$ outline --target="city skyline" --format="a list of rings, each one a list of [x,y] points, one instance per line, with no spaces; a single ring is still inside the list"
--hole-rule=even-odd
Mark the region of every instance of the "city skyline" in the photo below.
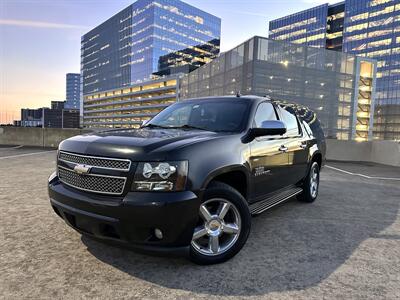
[[[0,123],[9,123],[19,118],[20,109],[27,107],[33,108],[49,106],[51,100],[61,99],[65,98],[65,73],[80,72],[80,40],[83,35],[122,9],[136,1],[100,1],[93,5],[94,1],[69,2],[62,0],[53,1],[43,0],[33,3],[29,1],[11,1],[5,0],[0,5],[0,43],[2,44],[0,56],[1,73],[0,102]],[[249,1],[245,3],[238,1],[221,1],[217,3],[210,0],[203,1],[189,0],[184,2],[222,18],[221,50],[226,51],[254,35],[268,36],[268,21],[284,15],[281,5],[285,5],[285,13],[291,13],[323,3],[327,1],[311,0],[296,1],[292,0],[282,1]],[[237,22],[238,17],[245,21]],[[21,83],[21,78],[27,79]],[[335,3],[340,1],[329,1]]]
[[[400,0],[347,0],[335,5],[325,4],[271,21],[269,36],[273,39],[287,41],[297,44],[305,44],[352,54],[362,57],[377,59],[377,76],[376,87],[371,91],[363,93],[359,96],[363,98],[371,92],[376,94],[374,122],[374,138],[381,139],[400,139],[400,104],[399,100],[400,92],[400,67],[400,40],[398,36],[400,29]],[[364,101],[364,109],[368,108],[370,103]]]

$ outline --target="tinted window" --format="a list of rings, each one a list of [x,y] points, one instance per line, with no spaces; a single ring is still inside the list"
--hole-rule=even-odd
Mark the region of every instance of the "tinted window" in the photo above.
[[[272,104],[271,103],[263,102],[258,107],[254,118],[255,126],[256,128],[260,128],[262,123],[263,122],[269,120],[277,120],[276,116],[275,111]]]
[[[162,127],[175,127],[190,126],[213,131],[237,132],[244,129],[244,123],[247,119],[248,113],[249,102],[234,100],[205,100],[182,102],[174,104],[162,111],[145,125],[154,125]]]
[[[285,124],[287,128],[287,132],[286,135],[289,136],[297,136],[299,133],[299,131],[297,119],[295,115],[289,112],[282,108],[281,110],[282,114],[283,121]]]
[[[303,121],[303,125],[307,133],[310,137],[313,137],[313,133],[310,127],[307,122]]]

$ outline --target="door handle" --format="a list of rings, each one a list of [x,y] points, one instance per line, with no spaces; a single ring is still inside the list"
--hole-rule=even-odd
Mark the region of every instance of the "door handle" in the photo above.
[[[302,142],[301,141],[300,146],[302,149],[306,149],[307,147],[307,142]]]
[[[281,145],[279,149],[279,151],[286,153],[288,150],[288,149],[285,145]]]

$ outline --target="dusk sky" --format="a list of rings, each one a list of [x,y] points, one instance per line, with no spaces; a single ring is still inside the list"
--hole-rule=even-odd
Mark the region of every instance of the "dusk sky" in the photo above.
[[[37,108],[50,105],[51,100],[65,100],[65,73],[80,73],[80,40],[81,36],[127,6],[134,2],[133,0],[6,0],[0,0],[0,123],[11,122],[15,119],[20,119],[20,108]],[[221,51],[226,51],[255,35],[267,36],[268,24],[270,20],[327,2],[327,0],[186,0],[186,2],[217,16],[222,19]],[[329,1],[333,3],[340,1]]]

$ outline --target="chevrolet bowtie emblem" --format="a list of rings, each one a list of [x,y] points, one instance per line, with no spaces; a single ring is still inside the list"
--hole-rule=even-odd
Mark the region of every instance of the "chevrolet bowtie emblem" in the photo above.
[[[91,167],[89,166],[84,165],[80,164],[79,164],[74,167],[74,172],[81,175],[85,175],[90,173]]]

